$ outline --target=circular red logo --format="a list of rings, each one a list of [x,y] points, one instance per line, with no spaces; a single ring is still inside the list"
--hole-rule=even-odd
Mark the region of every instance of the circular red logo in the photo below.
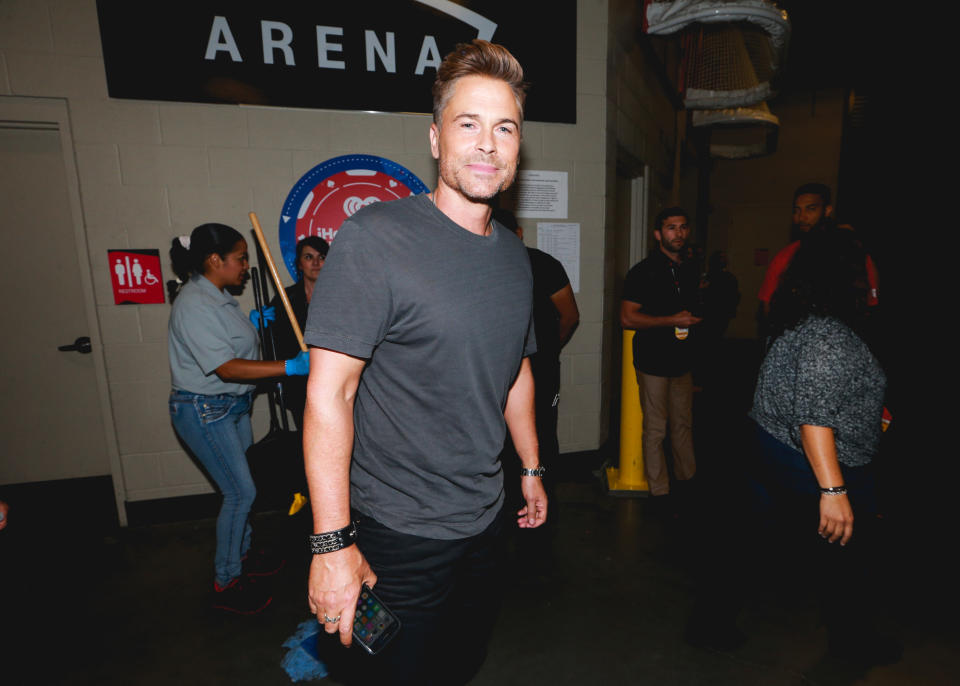
[[[318,236],[331,242],[344,221],[361,208],[372,203],[393,200],[428,191],[427,187],[413,174],[402,166],[384,158],[367,155],[348,155],[330,159],[313,168],[300,179],[289,194],[281,212],[279,231],[279,240],[285,264],[292,276],[296,279],[295,252],[297,242],[308,236]]]

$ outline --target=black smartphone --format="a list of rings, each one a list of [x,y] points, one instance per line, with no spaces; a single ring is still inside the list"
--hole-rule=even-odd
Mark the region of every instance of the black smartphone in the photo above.
[[[353,628],[353,637],[371,655],[377,654],[396,634],[400,628],[400,621],[383,603],[365,583],[361,589],[355,614]]]

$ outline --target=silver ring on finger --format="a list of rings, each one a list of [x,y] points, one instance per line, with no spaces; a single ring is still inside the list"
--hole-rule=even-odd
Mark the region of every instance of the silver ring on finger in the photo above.
[[[325,623],[335,623],[340,621],[341,617],[339,614],[335,617],[329,617],[324,611],[323,616]]]

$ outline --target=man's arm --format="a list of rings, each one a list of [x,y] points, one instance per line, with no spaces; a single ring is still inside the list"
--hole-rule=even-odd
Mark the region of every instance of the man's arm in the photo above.
[[[774,271],[772,263],[765,273],[764,278],[758,296],[760,313],[763,317],[767,317],[769,313],[772,296],[776,289],[779,279],[779,274]]]
[[[539,467],[539,447],[536,431],[534,401],[534,381],[529,358],[524,357],[518,374],[508,394],[504,415],[514,446],[524,468],[533,469]],[[521,488],[526,504],[518,513],[518,525],[522,528],[535,528],[540,526],[546,521],[547,511],[547,497],[540,477],[530,476],[522,476],[521,481]],[[516,472],[511,476],[511,466],[507,464],[504,468],[505,478],[517,478]]]
[[[621,326],[626,329],[644,329],[664,327],[689,327],[701,322],[702,318],[694,316],[688,311],[684,310],[671,315],[659,316],[650,315],[642,312],[642,304],[627,300],[622,300],[620,315]]]
[[[365,361],[348,355],[320,348],[310,348],[311,367],[304,418],[304,448],[305,466],[314,520],[314,533],[324,533],[344,528],[350,524],[349,476],[354,437],[353,411],[355,396]],[[336,551],[313,556],[308,583],[309,607],[329,634],[339,629],[341,644],[351,644],[353,619],[361,584],[374,585],[377,579],[356,544]],[[326,622],[323,616],[340,617],[339,622]]]
[[[578,308],[572,288],[569,283],[558,291],[552,294],[550,298],[560,317],[559,322],[559,335],[561,347],[566,344],[579,322],[580,317]]]
[[[765,273],[761,287],[758,293],[762,315],[766,317],[769,313],[772,297],[777,289],[781,277],[786,270],[799,247],[800,241],[795,241],[779,251],[770,262]]]

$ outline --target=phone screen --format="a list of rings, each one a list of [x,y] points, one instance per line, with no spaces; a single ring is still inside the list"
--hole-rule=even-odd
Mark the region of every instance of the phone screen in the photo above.
[[[399,619],[384,605],[368,586],[362,585],[354,620],[353,635],[369,653],[375,654],[381,650],[397,632],[400,627]]]

